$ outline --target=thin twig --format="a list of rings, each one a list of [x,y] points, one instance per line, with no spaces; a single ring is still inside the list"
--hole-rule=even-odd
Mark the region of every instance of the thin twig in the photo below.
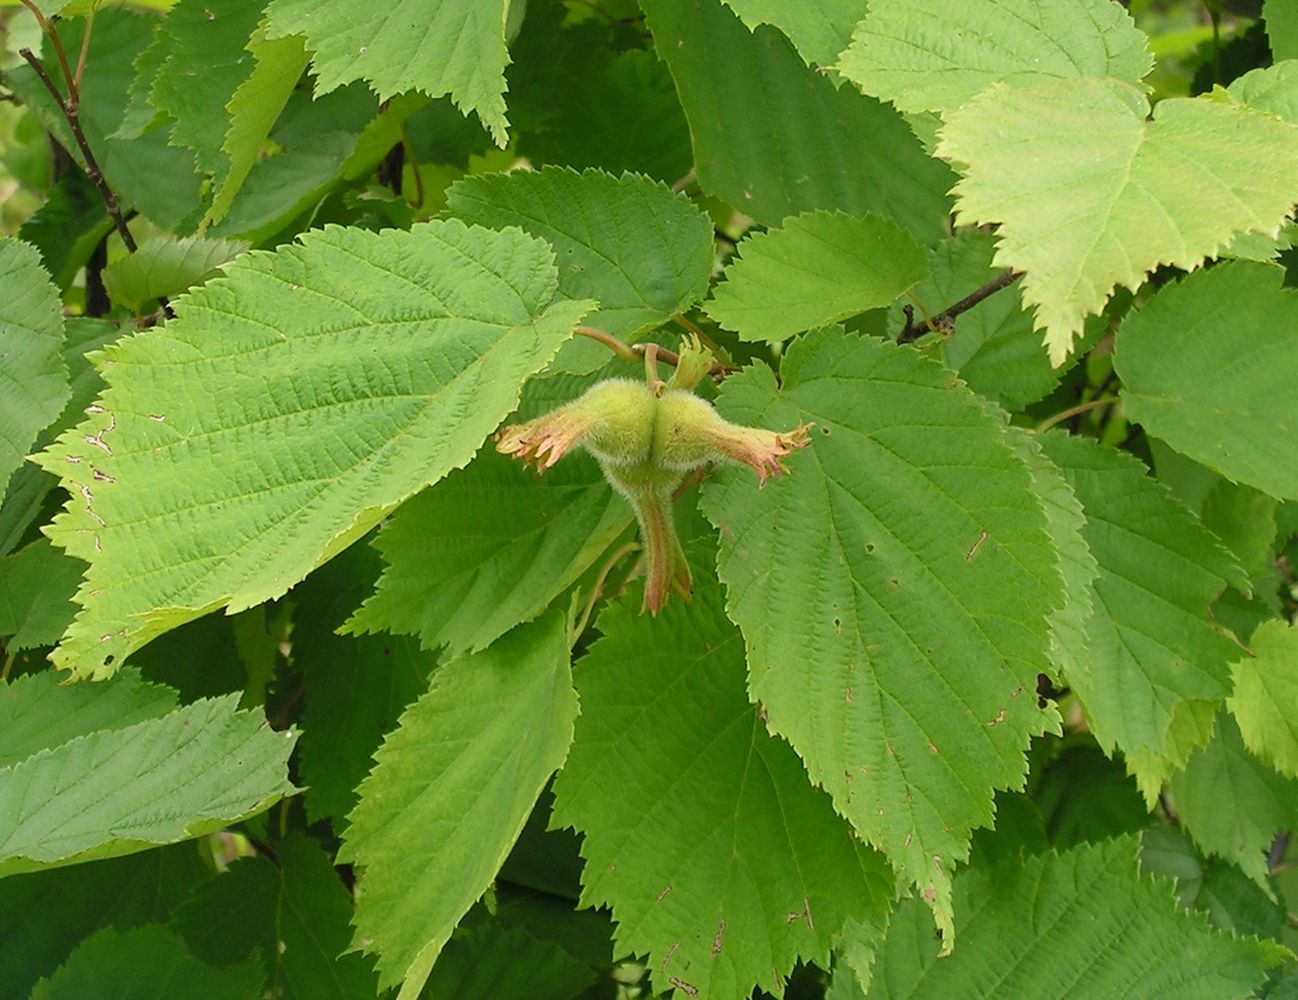
[[[1110,404],[1118,401],[1119,397],[1115,395],[1111,395],[1091,400],[1068,408],[1050,416],[1036,425],[1035,429],[1036,433],[1043,433],[1058,424],[1073,417]]]
[[[87,13],[83,35],[82,44],[75,73],[72,79],[70,90],[79,105],[79,95],[88,53],[91,36],[91,31],[95,14],[95,9],[93,5]]]
[[[926,317],[925,323],[921,324],[908,323],[898,338],[898,343],[908,343],[928,332],[949,332],[956,317],[973,308],[993,294],[1011,284],[1019,275],[1007,269],[989,282],[948,308],[931,317]]]
[[[611,334],[598,328],[585,325],[578,325],[574,327],[574,332],[579,335],[596,341],[602,344],[623,360],[638,363],[641,359],[630,346],[623,341]]]
[[[82,130],[75,101],[71,98],[64,98],[40,61],[28,48],[23,48],[18,52],[28,63],[62,110],[78,147],[82,154],[86,174],[98,190],[117,231],[128,250],[133,252],[137,249],[137,245],[124,220],[118,199],[107,183]],[[69,75],[68,84],[73,85],[73,77]]]
[[[49,38],[59,61],[62,73],[70,88],[70,96],[75,110],[79,99],[79,91],[76,85],[78,78],[71,71],[61,39],[53,25],[44,15],[33,0],[20,0],[24,7],[30,11],[36,19],[43,34]],[[53,92],[62,105],[63,101],[57,91]]]

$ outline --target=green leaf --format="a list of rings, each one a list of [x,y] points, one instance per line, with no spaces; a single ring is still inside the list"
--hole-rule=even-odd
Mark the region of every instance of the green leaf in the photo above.
[[[995,400],[1009,411],[1017,411],[1047,395],[1058,382],[1062,371],[1053,368],[1021,300],[1016,283],[992,295],[955,318],[953,332],[941,339],[941,359],[974,390]],[[952,305],[997,278],[999,271],[991,265],[995,254],[993,235],[971,228],[940,244],[929,253],[930,277],[912,288],[912,294],[933,314]],[[890,328],[899,334],[906,320],[899,303],[890,311]]]
[[[1223,712],[1218,716],[1216,737],[1191,755],[1184,771],[1173,776],[1170,783],[1172,802],[1181,823],[1201,849],[1237,864],[1245,874],[1269,891],[1267,853],[1278,832],[1298,829],[1298,780],[1276,773],[1247,751],[1234,718]]]
[[[99,928],[112,927],[121,930],[167,920],[172,909],[200,882],[210,875],[197,844],[190,842],[123,857],[5,877],[0,898],[0,936],[7,946],[0,950],[0,980],[14,997],[27,997],[34,982],[54,971],[66,959],[76,945]]]
[[[995,82],[1018,87],[1059,79],[1106,76],[1138,85],[1154,65],[1145,38],[1125,9],[1109,0],[985,0],[975,3],[949,3],[942,0],[872,0],[848,47],[837,68],[867,93],[891,101],[903,112],[952,111]]]
[[[191,955],[177,936],[165,928],[153,924],[124,932],[105,928],[82,943],[56,972],[36,985],[31,1000],[80,1000],[92,996],[111,996],[116,1000],[153,1000],[158,997],[184,997],[188,1000],[243,1000],[260,995],[262,984],[257,968],[252,965],[217,968],[201,962]]]
[[[386,523],[375,543],[387,564],[376,591],[344,626],[351,633],[386,631],[415,635],[426,650],[446,645],[451,655],[485,647],[518,623],[533,619],[595,562],[633,519],[629,506],[609,488],[593,458],[575,455],[540,477],[491,449],[484,449],[470,465],[410,501]]]
[[[776,225],[787,216],[815,209],[840,210],[854,215],[881,214],[898,222],[924,243],[935,243],[946,235],[944,221],[951,207],[947,192],[955,178],[945,166],[928,157],[907,125],[893,110],[846,87],[841,88],[806,66],[788,41],[772,28],[762,26],[751,32],[718,0],[644,0],[642,5],[658,52],[671,70],[693,137],[696,171],[702,188],[764,225]]]
[[[1059,853],[1016,859],[988,869],[963,872],[956,880],[956,909],[962,932],[953,956],[939,959],[927,916],[917,900],[904,902],[893,920],[876,964],[869,1000],[940,997],[944,1000],[981,1000],[992,995],[1020,1000],[1063,1000],[1068,997],[1175,997],[1179,1000],[1245,1000],[1264,979],[1266,968],[1279,964],[1288,953],[1277,944],[1214,932],[1202,915],[1176,909],[1169,882],[1139,877],[1137,837],[1124,837]]]
[[[999,224],[996,265],[1024,272],[1021,291],[1056,365],[1065,359],[1085,317],[1100,310],[1118,285],[1135,290],[1153,268],[1164,263],[1191,270],[1243,232],[1277,233],[1291,208],[1298,185],[1298,128],[1266,114],[1204,98],[1163,100],[1148,123],[1149,102],[1134,88],[1120,81],[1079,78],[1016,88],[996,84],[947,116],[936,154],[959,165],[965,176],[955,188],[957,220],[962,225]]]
[[[256,163],[275,124],[288,102],[307,64],[308,57],[300,36],[269,40],[265,36],[264,28],[259,28],[248,41],[247,48],[255,61],[252,70],[234,92],[226,106],[230,121],[220,149],[226,155],[225,168],[214,181],[214,196],[201,223],[202,229],[224,218]]]
[[[1239,647],[1209,621],[1206,612],[1227,584],[1245,579],[1237,563],[1200,522],[1131,456],[1088,440],[1055,432],[1039,438],[1046,455],[1062,470],[1087,515],[1082,534],[1100,568],[1094,583],[1095,611],[1087,625],[1089,658],[1075,661],[1066,678],[1085,708],[1092,732],[1107,752],[1118,746],[1130,758],[1139,752],[1176,759],[1173,723],[1177,712],[1199,702],[1212,704],[1229,694],[1229,666]]]
[[[147,720],[160,718],[177,707],[176,693],[168,687],[143,682],[137,671],[127,668],[112,685],[64,685],[55,673],[48,671],[23,676],[0,686],[0,768],[10,767],[44,750],[52,750],[83,736],[96,732],[121,730]]]
[[[502,148],[506,143],[505,68],[509,60],[505,35],[510,3],[502,0],[400,0],[380,17],[348,0],[274,0],[267,9],[268,37],[277,38],[299,33],[306,37],[316,79],[316,94],[325,94],[350,81],[366,80],[382,100],[412,89],[434,98],[449,94],[462,113],[476,112]]]
[[[6,483],[24,459],[40,431],[57,417],[70,395],[67,367],[62,354],[64,332],[58,290],[54,287],[35,247],[10,237],[0,236],[0,361],[0,474],[0,484]]]
[[[556,944],[536,937],[523,929],[491,923],[458,930],[438,961],[421,996],[425,1000],[570,1000],[584,995],[584,991],[595,982],[596,976],[589,966],[575,959]]]
[[[385,635],[348,637],[335,633],[366,595],[371,594],[382,563],[371,546],[360,543],[315,572],[292,592],[295,609],[292,635],[294,659],[302,668],[306,703],[302,719],[301,763],[307,814],[313,821],[332,816],[340,827],[357,800],[355,790],[371,768],[373,755],[404,710],[427,690],[429,677],[437,663],[437,653],[422,650],[414,637]],[[413,554],[425,563],[428,557],[421,548]]]
[[[824,793],[812,788],[794,750],[770,733],[744,691],[744,650],[738,630],[724,616],[720,586],[705,577],[698,580],[691,604],[671,603],[657,619],[636,615],[626,599],[602,612],[598,625],[604,635],[573,672],[583,708],[569,760],[556,781],[554,823],[573,826],[583,837],[583,906],[609,906],[618,925],[617,951],[646,955],[657,987],[673,986],[686,996],[747,997],[755,986],[779,994],[796,960],[827,962],[829,950],[849,919],[882,927],[893,892],[891,875],[880,857],[855,839]]]
[[[814,781],[831,792],[836,808],[935,906],[945,930],[950,930],[950,873],[967,852],[972,829],[991,824],[993,791],[1022,786],[1028,738],[1057,724],[1034,697],[1038,673],[1049,670],[1049,617],[1063,602],[1063,583],[1029,471],[1004,441],[1004,427],[949,372],[910,349],[863,338],[816,331],[794,344],[781,367],[781,390],[768,370],[754,368],[726,381],[718,405],[731,420],[779,429],[814,420],[811,448],[788,459],[790,474],[757,489],[751,478],[723,470],[703,491],[703,510],[725,538],[717,568],[728,589],[727,611],[743,630],[748,652],[751,695],[765,706],[771,728],[794,744]]]
[[[150,104],[173,120],[169,142],[193,152],[199,173],[217,174],[226,164],[220,143],[233,122],[226,107],[252,70],[253,61],[246,46],[260,19],[264,0],[179,0],[160,24],[156,43],[164,53],[150,90]]]
[[[1139,831],[1150,823],[1149,812],[1136,784],[1119,763],[1112,760],[1092,741],[1076,742],[1068,736],[1058,756],[1042,770],[1032,794],[1034,804],[1044,819],[1046,836],[1056,850],[1068,849],[1085,842],[1096,842]]]
[[[653,53],[642,49],[604,54],[583,46],[571,60],[556,64],[549,48],[540,56],[545,59],[546,117],[534,130],[519,131],[518,152],[537,164],[564,164],[576,169],[599,168],[612,174],[641,173],[672,185],[689,173],[693,159],[687,122],[666,67]]]
[[[164,236],[152,238],[141,243],[137,251],[110,264],[103,272],[104,286],[114,302],[136,313],[150,300],[173,296],[205,281],[219,272],[220,267],[248,248],[244,243],[193,236],[182,238]]]
[[[1235,555],[1243,569],[1255,583],[1261,581],[1263,586],[1274,576],[1274,545],[1277,533],[1278,501],[1248,486],[1238,485],[1221,478],[1209,490],[1200,515],[1202,521]]]
[[[352,899],[320,847],[300,834],[292,834],[275,844],[275,861],[260,856],[237,859],[227,870],[198,888],[173,915],[170,928],[182,935],[196,957],[217,966],[228,966],[251,959],[262,972],[266,995],[289,1000],[349,1000],[376,995],[376,977],[366,961],[356,954],[342,954],[348,944]]]
[[[195,703],[123,728],[97,730],[0,770],[0,874],[114,856],[198,836],[260,812],[294,790],[285,768],[297,734],[270,730],[261,712],[236,712],[237,695]]]
[[[1145,830],[1142,839],[1141,864],[1144,873],[1176,878],[1180,904],[1184,907],[1202,910],[1215,928],[1261,937],[1278,937],[1285,922],[1285,909],[1233,864],[1201,856],[1188,835],[1181,828],[1166,824],[1157,824]]]
[[[1271,50],[1275,61],[1298,59],[1298,10],[1290,0],[1264,0],[1262,13]]]
[[[1269,112],[1291,122],[1298,122],[1298,61],[1285,61],[1272,66],[1252,70],[1235,79],[1224,92],[1231,100],[1257,110]]]
[[[12,554],[0,558],[0,636],[6,636],[5,649],[23,650],[53,645],[72,621],[76,611],[73,599],[85,569],[85,564],[53,548],[47,539],[40,538]]]
[[[1238,260],[1194,274],[1164,288],[1124,321],[1116,338],[1114,364],[1123,382],[1124,413],[1179,451],[1235,481],[1247,483],[1277,498],[1298,498],[1298,408],[1292,388],[1298,380],[1298,295],[1284,287],[1283,268]]]
[[[708,315],[726,329],[738,332],[743,339],[779,342],[798,332],[846,319],[865,311],[886,306],[929,275],[925,253],[906,230],[879,216],[855,217],[841,213],[821,211],[787,218],[780,228],[749,236],[742,242],[706,307]]]
[[[82,172],[74,171],[59,179],[50,190],[44,203],[22,226],[18,233],[21,239],[39,249],[43,265],[50,273],[61,290],[67,290],[101,241],[114,227],[98,191]]]
[[[362,891],[356,917],[356,947],[377,955],[381,989],[402,983],[401,999],[417,997],[438,955],[462,916],[488,887],[521,830],[541,790],[568,752],[578,705],[569,670],[569,651],[562,617],[554,614],[510,633],[484,651],[453,660],[435,672],[430,690],[403,715],[399,725],[375,755],[376,766],[360,788],[360,802],[350,816],[338,860],[360,865]]]
[[[849,44],[853,29],[862,14],[863,5],[855,0],[805,0],[801,3],[789,4],[774,0],[724,0],[727,4],[751,30],[765,23],[774,26],[785,34],[808,64],[826,66],[831,65]]]
[[[1033,476],[1034,487],[1044,506],[1050,539],[1058,554],[1058,567],[1064,586],[1065,601],[1050,616],[1052,658],[1059,676],[1069,677],[1078,664],[1089,660],[1088,622],[1094,612],[1094,582],[1100,569],[1083,535],[1086,523],[1082,506],[1060,470],[1044,454],[1037,439],[1021,428],[1010,428],[1007,442],[1028,466]]]
[[[496,233],[448,220],[381,234],[327,227],[273,253],[248,254],[229,264],[226,274],[176,302],[177,320],[113,344],[100,361],[108,386],[86,422],[70,431],[40,457],[44,467],[63,476],[72,499],[50,528],[51,539],[92,564],[77,599],[83,609],[53,658],[81,676],[106,676],[123,657],[160,633],[225,604],[237,612],[278,595],[369,529],[403,499],[469,460],[487,434],[514,408],[522,382],[548,362],[590,302],[549,303],[557,282],[551,249],[517,231]]]
[[[1233,664],[1234,690],[1227,703],[1241,731],[1243,741],[1250,751],[1291,778],[1298,778],[1298,629],[1281,621],[1269,621],[1260,626],[1250,639],[1253,656]]]
[[[707,288],[714,256],[711,222],[688,199],[645,177],[627,174],[617,179],[602,171],[577,172],[567,168],[546,168],[536,172],[519,171],[466,177],[448,189],[447,202],[452,213],[466,222],[496,228],[515,226],[555,247],[559,270],[560,298],[598,300],[599,308],[587,322],[625,340],[658,326],[701,299]],[[582,340],[566,346],[557,363],[562,370],[590,371],[609,360],[606,347]]]

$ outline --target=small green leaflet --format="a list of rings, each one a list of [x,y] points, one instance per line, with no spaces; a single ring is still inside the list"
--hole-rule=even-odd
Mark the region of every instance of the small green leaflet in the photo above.
[[[704,297],[714,258],[712,221],[685,197],[674,193],[664,184],[633,173],[616,178],[601,170],[578,171],[553,167],[534,172],[522,171],[466,177],[447,190],[447,202],[452,214],[470,223],[497,228],[517,226],[530,235],[546,240],[556,250],[560,298],[598,300],[599,308],[586,322],[625,340],[663,324]],[[609,360],[604,346],[580,339],[566,346],[556,362],[559,370],[590,372]]]
[[[159,925],[148,925],[123,932],[109,927],[99,931],[80,944],[61,967],[34,987],[30,1000],[81,1000],[93,996],[110,996],[117,1000],[153,1000],[160,997],[184,997],[188,1000],[229,1000],[259,996],[263,983],[256,965],[249,963],[219,968],[195,959],[175,933]]]
[[[1033,308],[1053,364],[1063,363],[1086,317],[1102,309],[1117,285],[1136,290],[1150,270],[1163,263],[1190,270],[1225,247],[1240,232],[1278,233],[1298,193],[1298,127],[1257,111],[1209,98],[1163,100],[1148,122],[1149,103],[1137,89],[1121,81],[1080,78],[1016,88],[995,84],[946,117],[936,154],[956,164],[964,176],[955,189],[957,221],[962,225],[999,224],[996,265],[1022,271],[1023,302]]]
[[[146,302],[163,297],[172,297],[214,276],[222,265],[247,249],[247,244],[238,241],[207,239],[199,236],[182,237],[162,236],[145,240],[134,253],[114,261],[103,272],[104,285],[114,303],[138,313]]]
[[[1191,755],[1184,770],[1172,777],[1169,788],[1172,804],[1183,826],[1203,850],[1235,863],[1270,894],[1273,890],[1268,880],[1267,854],[1277,832],[1298,829],[1298,780],[1280,775],[1251,754],[1245,746],[1238,727],[1231,715],[1222,712],[1217,718],[1217,731],[1212,740]]]
[[[1111,0],[980,0],[954,3],[943,0],[872,0],[837,68],[867,93],[894,103],[902,112],[952,111],[996,81],[1019,87],[1058,78],[1107,77],[1137,85],[1154,65],[1145,34],[1137,29],[1129,13]]]
[[[449,94],[462,113],[476,112],[501,148],[507,141],[504,71],[509,61],[505,35],[510,14],[510,0],[393,0],[378,17],[373,10],[350,0],[273,0],[266,11],[270,39],[302,33],[311,51],[317,94],[324,94],[352,81],[366,80],[382,101],[412,89],[434,98]]]
[[[567,756],[578,707],[569,669],[569,649],[562,615],[553,614],[505,635],[485,651],[456,659],[436,670],[429,691],[409,709],[375,755],[375,768],[359,789],[360,799],[350,818],[338,859],[361,867],[361,888],[354,947],[377,955],[381,989],[401,984],[400,1000],[417,997],[437,957],[459,920],[487,889],[513,845],[546,782]]]
[[[728,418],[751,426],[785,427],[812,420],[812,446],[788,458],[789,474],[759,488],[748,478],[723,469],[703,492],[703,511],[722,534],[718,571],[728,590],[727,611],[743,630],[748,653],[750,694],[766,708],[772,730],[792,742],[814,781],[830,792],[836,808],[933,906],[950,942],[950,877],[975,828],[993,823],[993,791],[1022,785],[1028,739],[1057,725],[1054,715],[1037,707],[1036,675],[1049,671],[1050,616],[1063,602],[1063,585],[1044,510],[1027,468],[1005,442],[1003,425],[947,370],[911,349],[822,330],[795,342],[781,366],[782,390],[768,370],[755,367],[725,381],[718,406]]]
[[[784,33],[809,65],[830,66],[848,45],[852,32],[864,9],[864,4],[858,0],[801,0],[797,3],[788,3],[783,0],[724,0],[727,4],[751,30],[762,24],[772,25]]]
[[[953,173],[928,155],[896,111],[847,87],[837,87],[822,74],[808,67],[782,33],[764,25],[751,32],[720,0],[644,0],[641,4],[658,52],[670,69],[691,130],[698,181],[703,190],[765,225],[776,225],[789,215],[815,209],[840,210],[857,215],[873,213],[892,218],[927,245],[945,237]]]
[[[1257,756],[1291,778],[1298,778],[1298,629],[1279,620],[1264,623],[1253,634],[1250,641],[1253,657],[1239,660],[1233,667],[1234,689],[1227,703],[1239,726],[1244,744]]]
[[[842,320],[870,309],[886,306],[929,275],[925,253],[905,229],[879,216],[854,217],[840,212],[818,211],[785,219],[781,227],[744,238],[706,307],[707,314],[725,328],[738,332],[743,339],[779,342],[796,333]]]
[[[1238,656],[1239,646],[1208,620],[1207,611],[1229,582],[1247,588],[1247,579],[1233,557],[1161,483],[1148,476],[1136,458],[1086,439],[1055,432],[1039,438],[1046,456],[1061,469],[1083,507],[1087,519],[1082,534],[1100,568],[1094,583],[1095,610],[1087,624],[1089,657],[1074,661],[1065,678],[1081,699],[1095,737],[1107,751],[1119,747],[1130,759],[1141,754],[1184,760],[1178,745],[1195,727],[1196,714],[1229,694],[1229,663]],[[1193,713],[1184,717],[1174,731],[1178,711]],[[1157,793],[1142,779],[1147,794]]]
[[[1284,286],[1284,268],[1238,260],[1199,272],[1165,287],[1124,320],[1115,342],[1114,365],[1122,379],[1125,414],[1179,451],[1235,481],[1246,483],[1280,499],[1298,499],[1298,298],[1298,293]]]
[[[148,702],[134,709],[128,704],[86,720],[109,728],[97,728],[0,770],[0,875],[136,852],[151,846],[192,838],[224,827],[259,812],[296,790],[287,779],[287,761],[298,734],[271,730],[261,712],[236,711],[239,695],[195,702],[161,715]],[[121,728],[122,707],[145,714],[144,720]],[[89,715],[82,697],[65,688],[73,705]],[[45,701],[50,709],[59,704],[52,696]]]
[[[1077,997],[1174,997],[1178,1000],[1246,1000],[1263,981],[1267,969],[1281,963],[1289,953],[1277,944],[1213,931],[1202,914],[1177,909],[1171,881],[1141,877],[1138,868],[1139,838],[1127,836],[1062,852],[1007,860],[996,866],[967,870],[956,878],[956,914],[962,930],[954,954],[940,959],[928,916],[917,900],[904,902],[894,917],[875,964],[868,1000],[984,1000],[996,996],[1019,1000],[1070,1000]],[[1124,921],[1114,924],[1114,900],[1123,901]]]
[[[77,599],[83,609],[53,658],[82,676],[107,676],[129,652],[166,630],[225,604],[237,612],[276,596],[368,530],[400,501],[469,460],[484,439],[516,405],[523,381],[547,364],[592,302],[551,302],[558,282],[550,247],[516,230],[498,233],[448,220],[379,233],[329,227],[269,253],[248,254],[229,264],[226,274],[176,302],[176,320],[111,345],[98,361],[108,386],[85,423],[66,432],[39,460],[62,479],[72,498],[49,530],[52,540],[91,565]]]
[[[671,602],[656,619],[632,613],[640,597],[614,604],[599,616],[600,638],[573,673],[583,707],[570,757],[556,782],[554,824],[571,825],[583,835],[583,905],[610,907],[618,926],[616,951],[647,955],[655,988],[698,998],[743,998],[756,987],[778,994],[797,959],[826,963],[829,949],[849,919],[881,929],[893,894],[891,874],[880,856],[856,840],[825,794],[811,787],[800,761],[788,745],[768,732],[744,688],[744,650],[739,632],[725,617],[720,586],[699,567],[692,603]]]
[[[64,331],[58,290],[54,287],[35,247],[7,236],[0,236],[0,357],[4,360],[0,370],[0,492],[23,460],[41,430],[58,416],[70,394],[67,367],[62,354]]]

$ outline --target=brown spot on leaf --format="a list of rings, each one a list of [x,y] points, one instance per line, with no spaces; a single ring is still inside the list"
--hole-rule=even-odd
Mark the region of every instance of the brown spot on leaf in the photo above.
[[[656,898],[659,903],[666,898],[671,893],[673,888],[671,884],[667,884],[659,893]]]
[[[720,954],[723,948],[727,924],[726,919],[722,917],[717,931],[713,938],[712,951],[712,955],[714,959]]]
[[[981,547],[988,537],[988,533],[984,530],[966,553],[964,560],[967,563],[973,560]]]
[[[1006,712],[1005,708],[1001,708],[994,719],[990,721],[987,725],[989,728],[1003,724],[1006,718]]]
[[[668,981],[674,987],[692,998],[698,997],[699,993],[698,987],[677,977],[670,977]]]

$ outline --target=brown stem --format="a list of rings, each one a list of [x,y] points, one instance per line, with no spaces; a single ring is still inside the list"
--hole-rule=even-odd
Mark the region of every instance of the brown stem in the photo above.
[[[575,333],[603,344],[621,359],[633,362],[639,362],[639,358],[631,347],[615,336],[601,329],[585,325],[578,325],[573,328]]]
[[[60,37],[51,22],[47,19],[33,0],[20,0],[24,7],[30,11],[36,19],[43,34],[49,38],[52,44],[60,65],[62,74],[70,89],[70,98],[75,109],[79,100],[79,91],[76,86],[80,78],[72,72]],[[61,104],[62,100],[57,91],[52,91]]]
[[[1106,396],[1075,405],[1052,415],[1039,423],[1035,429],[1037,433],[1042,433],[1070,418],[1113,403],[1118,402],[1119,396]]]
[[[898,338],[898,343],[907,343],[915,340],[925,333],[949,331],[955,318],[973,308],[993,294],[1011,284],[1019,275],[1007,269],[994,279],[951,306],[920,324],[909,321]]]
[[[86,174],[99,192],[115,227],[129,251],[136,251],[137,245],[125,222],[117,197],[108,185],[88,143],[80,123],[76,100],[71,97],[65,99],[41,63],[28,48],[23,48],[18,52],[28,63],[46,88],[54,98],[62,111],[82,156]],[[74,79],[66,65],[66,58],[61,58],[62,62],[68,74],[67,81],[70,87],[74,87]],[[63,49],[58,44],[57,51],[61,54]]]

